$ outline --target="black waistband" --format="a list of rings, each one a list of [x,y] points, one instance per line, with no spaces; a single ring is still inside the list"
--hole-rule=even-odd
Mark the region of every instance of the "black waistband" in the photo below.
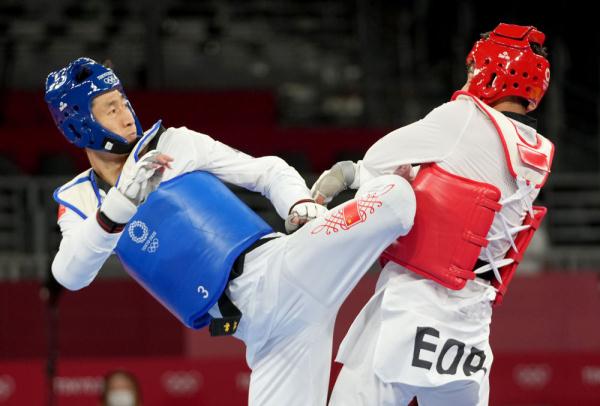
[[[279,235],[277,236],[269,237],[265,237],[260,239],[256,241],[243,251],[238,257],[233,264],[229,279],[230,281],[242,275],[243,271],[243,267],[246,255],[255,249],[274,239],[281,237]]]
[[[224,336],[233,335],[236,331],[242,316],[241,312],[232,302],[224,291],[218,301],[218,306],[222,316],[221,318],[212,318],[209,326],[210,336]],[[274,239],[281,237],[279,236],[261,238],[256,241],[241,253],[233,264],[229,279],[230,281],[242,275],[246,255],[255,249]]]

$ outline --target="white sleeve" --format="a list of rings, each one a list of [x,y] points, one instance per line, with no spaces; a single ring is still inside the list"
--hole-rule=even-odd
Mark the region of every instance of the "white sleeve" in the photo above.
[[[430,112],[427,116],[416,122],[393,131],[379,140],[369,148],[362,161],[358,162],[357,169],[358,183],[355,179],[353,186],[362,185],[370,179],[385,174],[393,173],[400,165],[411,164],[415,165],[424,163],[439,162],[452,153],[473,115],[475,110],[469,101],[461,100],[446,103]]]
[[[62,234],[62,238],[59,249],[52,263],[52,274],[58,282],[69,290],[77,290],[87,286],[93,281],[103,264],[113,251],[122,233],[108,233],[101,228],[94,215],[84,220],[72,210],[66,208],[65,212],[61,215],[58,221]]]
[[[306,185],[305,181],[296,170],[279,157],[271,156],[256,158],[239,151],[213,139],[208,135],[192,131],[186,128],[169,128],[161,137],[157,149],[173,158],[172,169],[165,172],[165,180],[169,179],[184,173],[196,170],[203,170],[212,173],[222,180],[261,194],[270,200],[281,217],[286,218],[292,205],[302,199],[310,199],[310,192]]]

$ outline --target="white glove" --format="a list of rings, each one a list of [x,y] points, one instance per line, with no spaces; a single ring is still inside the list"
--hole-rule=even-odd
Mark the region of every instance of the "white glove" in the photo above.
[[[133,203],[137,206],[144,202],[150,193],[156,189],[161,182],[165,167],[170,167],[169,163],[172,159],[156,150],[152,150],[147,153],[135,163],[131,170],[123,170],[117,186],[117,189]]]
[[[354,182],[356,169],[353,161],[342,161],[333,165],[332,169],[324,171],[311,188],[311,194],[317,203],[322,204],[327,204],[341,192],[345,190]]]
[[[311,220],[321,216],[327,212],[327,208],[319,204],[309,201],[301,201],[293,205],[285,222],[285,228],[287,233],[290,234],[298,229]]]
[[[127,164],[122,172],[117,186],[110,189],[103,202],[100,210],[111,220],[116,223],[123,224],[127,223],[135,213],[139,205],[145,201],[149,194],[157,188],[161,181],[165,168],[170,168],[170,163],[173,159],[157,150],[153,150],[147,153],[128,169]]]

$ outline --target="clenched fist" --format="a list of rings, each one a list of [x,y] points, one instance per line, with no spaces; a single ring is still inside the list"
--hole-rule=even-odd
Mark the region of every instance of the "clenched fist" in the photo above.
[[[290,234],[311,220],[321,216],[327,211],[327,208],[312,201],[301,201],[293,205],[285,222],[285,228],[287,233]]]

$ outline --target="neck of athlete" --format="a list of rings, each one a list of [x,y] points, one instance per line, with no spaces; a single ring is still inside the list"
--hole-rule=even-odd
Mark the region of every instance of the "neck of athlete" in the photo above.
[[[527,113],[527,109],[521,102],[519,98],[510,96],[511,97],[506,97],[498,100],[490,106],[499,111],[504,112],[511,112],[524,115]]]
[[[126,161],[128,157],[127,153],[122,155],[109,153],[108,152],[86,149],[86,153],[89,161],[94,171],[105,181],[112,186],[115,185]]]

